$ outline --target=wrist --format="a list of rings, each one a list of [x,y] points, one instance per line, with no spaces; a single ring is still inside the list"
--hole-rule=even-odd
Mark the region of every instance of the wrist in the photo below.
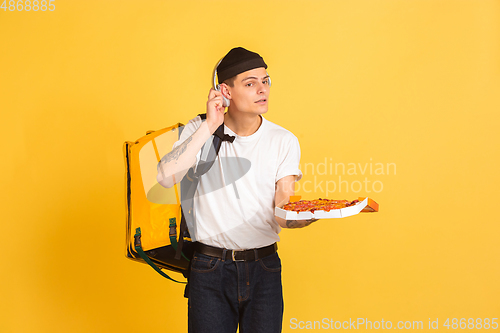
[[[205,141],[214,133],[217,128],[216,126],[209,123],[208,120],[202,123],[199,129],[203,136]]]
[[[219,126],[219,125],[213,123],[207,119],[204,123],[205,123],[208,128],[209,132],[210,130],[210,135],[211,135],[216,131]]]

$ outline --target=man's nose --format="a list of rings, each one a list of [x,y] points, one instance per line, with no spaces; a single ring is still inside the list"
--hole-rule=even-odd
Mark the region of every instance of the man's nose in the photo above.
[[[257,92],[262,93],[263,93],[267,92],[268,88],[268,87],[267,83],[265,83],[261,82],[259,85],[259,91]]]

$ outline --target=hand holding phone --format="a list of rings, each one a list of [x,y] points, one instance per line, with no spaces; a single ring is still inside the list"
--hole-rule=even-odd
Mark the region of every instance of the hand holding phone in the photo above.
[[[225,108],[223,96],[221,92],[214,89],[210,89],[210,92],[208,97],[207,106],[207,122],[212,134],[224,121],[224,116]]]
[[[223,95],[222,96],[222,92],[221,94],[223,99],[223,107],[229,107],[230,103],[230,100]],[[221,92],[221,90],[220,85],[216,85],[215,88],[216,91]]]

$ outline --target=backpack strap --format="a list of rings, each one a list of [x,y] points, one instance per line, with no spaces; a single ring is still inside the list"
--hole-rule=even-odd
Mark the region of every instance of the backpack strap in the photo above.
[[[225,134],[224,133],[224,124],[221,124],[218,128],[214,133],[214,135],[218,137],[223,141],[228,141],[232,143],[236,137]],[[198,114],[202,120],[202,121],[206,120],[206,113],[202,113],[204,114]],[[218,154],[218,149],[217,152]]]
[[[153,263],[143,250],[142,248],[141,239],[141,230],[140,228],[136,228],[136,233],[134,236],[134,246],[137,252],[143,260],[147,263],[161,275],[166,278],[174,282],[186,284],[186,282],[184,282],[178,281],[172,278],[162,271],[157,265]]]
[[[206,161],[199,163],[196,169],[196,172],[188,172],[188,176],[191,178],[196,177],[198,178],[210,170],[219,152],[221,145],[222,141],[227,141],[232,143],[236,137],[224,134],[224,124],[221,124],[214,133],[213,137],[212,146],[210,146]],[[202,120],[202,121],[206,120],[206,113],[204,114],[199,114]],[[203,153],[204,145],[201,149],[201,153]]]
[[[194,196],[201,176],[210,170],[213,165],[218,154],[219,153],[222,141],[227,141],[232,143],[236,137],[224,134],[224,124],[221,124],[214,133],[212,144],[208,153],[206,162],[199,162],[195,172],[193,167],[189,169],[187,174],[181,182],[181,201],[184,203],[181,206],[182,213],[179,238],[176,251],[175,259],[180,259],[184,242],[184,237],[189,234],[184,213],[186,212],[192,216],[194,207]],[[206,121],[206,113],[198,114],[203,121]],[[201,153],[202,154],[205,146],[202,146]]]

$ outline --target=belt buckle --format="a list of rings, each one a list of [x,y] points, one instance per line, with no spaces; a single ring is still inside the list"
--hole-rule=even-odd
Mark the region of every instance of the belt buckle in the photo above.
[[[231,250],[231,254],[233,262],[234,261],[245,261],[245,259],[238,259],[240,260],[235,259],[235,252],[245,252],[241,250]]]

